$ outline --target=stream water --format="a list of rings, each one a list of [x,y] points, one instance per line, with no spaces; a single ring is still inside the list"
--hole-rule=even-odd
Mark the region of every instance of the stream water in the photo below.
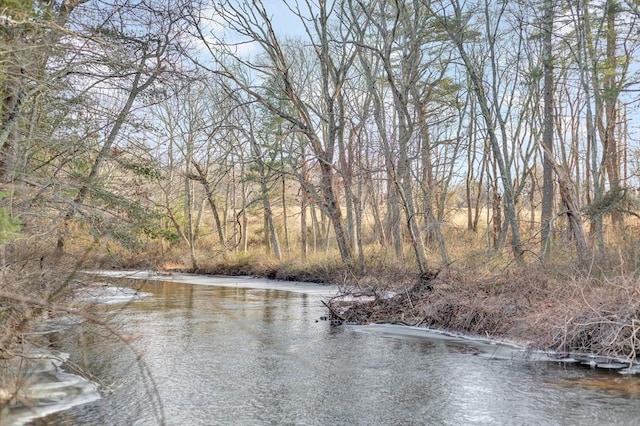
[[[327,313],[320,300],[336,290],[330,287],[276,283],[249,279],[202,277],[163,277],[177,282],[122,280],[117,282],[150,294],[129,303],[103,307],[115,315],[126,342],[110,337],[108,330],[98,327],[80,326],[53,343],[57,349],[72,353],[74,365],[99,377],[102,398],[40,419],[32,424],[79,425],[356,425],[637,425],[640,418],[640,378],[580,366],[528,360],[500,347],[483,346],[413,330],[407,333],[393,327],[332,326],[319,318]]]

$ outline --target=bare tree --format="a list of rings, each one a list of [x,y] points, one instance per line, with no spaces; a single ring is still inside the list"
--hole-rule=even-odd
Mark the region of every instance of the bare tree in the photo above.
[[[554,190],[554,184],[552,174],[552,169],[551,156],[553,156],[555,118],[553,101],[554,95],[554,88],[552,39],[554,18],[554,9],[553,2],[549,0],[544,1],[543,31],[544,102],[543,143],[544,146],[543,167],[542,202],[541,220],[542,224],[541,234],[542,250],[544,256],[550,255],[551,239],[551,229],[553,212]]]
[[[209,48],[218,68],[214,71],[234,81],[236,85],[250,95],[266,109],[284,120],[296,131],[304,135],[313,155],[317,158],[320,171],[320,193],[323,210],[331,221],[342,260],[350,265],[352,258],[352,248],[345,227],[341,208],[336,189],[335,156],[337,147],[343,131],[342,127],[339,97],[352,59],[345,57],[334,58],[331,54],[329,35],[329,16],[332,11],[326,1],[319,1],[317,9],[306,3],[309,13],[314,15],[310,19],[309,35],[313,34],[313,49],[319,69],[318,90],[320,109],[315,101],[304,96],[304,85],[294,79],[294,73],[281,40],[275,32],[270,16],[262,1],[224,2],[215,6],[219,18],[224,20],[230,29],[244,38],[243,43],[255,43],[264,51],[260,61],[253,61],[229,50],[220,51],[221,44],[214,45],[209,42],[211,34],[207,34],[205,26],[206,18],[195,13],[192,17],[199,37]],[[286,98],[286,108],[282,108],[283,103],[272,97],[268,97],[255,87],[255,79],[247,80],[228,65],[231,60],[251,70],[255,77],[261,76],[277,83],[279,90],[277,95]]]
[[[492,20],[492,16],[489,12],[489,2],[483,4],[485,26],[487,33],[487,45],[494,84],[489,89],[485,82],[482,71],[469,52],[467,42],[472,38],[467,27],[468,15],[457,0],[452,0],[436,9],[433,5],[428,5],[431,12],[439,21],[443,29],[457,50],[471,82],[484,121],[493,159],[496,163],[504,195],[503,203],[507,222],[510,226],[512,239],[511,244],[515,259],[520,262],[523,252],[520,239],[520,227],[516,214],[514,184],[510,167],[509,153],[506,149],[508,140],[505,121],[500,107],[501,103],[497,91],[496,54],[495,56],[497,23]],[[499,9],[495,15],[497,20],[503,15],[504,9]]]

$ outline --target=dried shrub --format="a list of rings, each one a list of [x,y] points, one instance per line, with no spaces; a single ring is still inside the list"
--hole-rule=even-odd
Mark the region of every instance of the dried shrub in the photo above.
[[[637,276],[628,275],[601,280],[590,278],[575,279],[567,284],[568,294],[564,298],[566,302],[563,314],[561,314],[559,307],[550,315],[551,321],[550,347],[560,351],[588,353],[635,361],[640,351],[640,282]]]
[[[614,278],[598,278],[593,275],[575,272],[571,275],[555,272],[552,268],[532,267],[506,270],[495,276],[465,273],[449,269],[426,280],[416,276],[411,284],[395,288],[392,298],[379,288],[364,291],[360,288],[347,294],[351,298],[337,297],[329,304],[331,311],[341,320],[356,323],[395,323],[426,326],[451,331],[507,339],[537,348],[572,353],[584,353],[636,361],[640,350],[640,278],[635,274],[618,275]]]

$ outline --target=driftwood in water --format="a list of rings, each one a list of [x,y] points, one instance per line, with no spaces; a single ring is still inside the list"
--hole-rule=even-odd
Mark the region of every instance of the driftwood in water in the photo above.
[[[323,317],[320,319],[328,319],[331,321],[332,325],[339,325],[346,321],[346,320],[331,304],[324,301],[322,301],[323,305],[330,311],[330,317],[328,318]]]

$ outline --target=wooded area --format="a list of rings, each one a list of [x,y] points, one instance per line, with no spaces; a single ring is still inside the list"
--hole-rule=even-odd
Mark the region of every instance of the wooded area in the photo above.
[[[638,140],[640,5],[636,0],[569,1],[287,0],[275,7],[273,2],[254,1],[76,0],[52,1],[0,1],[1,178],[2,186],[1,236],[4,269],[88,252],[119,266],[156,265],[164,261],[196,270],[234,255],[267,255],[280,260],[338,256],[349,271],[364,272],[369,261],[403,264],[421,274],[453,264],[479,263],[497,255],[516,264],[559,260],[583,267],[612,257],[631,271],[638,267],[638,203],[640,152]]]
[[[21,362],[30,347],[55,349],[56,342],[37,331],[52,318],[67,317],[92,324],[127,342],[100,307],[81,298],[83,288],[105,285],[81,272],[88,269],[138,269],[243,275],[338,284],[342,295],[367,297],[335,298],[326,303],[333,322],[383,322],[419,326],[495,338],[562,354],[604,355],[633,366],[640,351],[640,199],[640,52],[640,1],[629,0],[0,0],[0,419],[8,405],[31,404],[21,391],[30,379]]]

